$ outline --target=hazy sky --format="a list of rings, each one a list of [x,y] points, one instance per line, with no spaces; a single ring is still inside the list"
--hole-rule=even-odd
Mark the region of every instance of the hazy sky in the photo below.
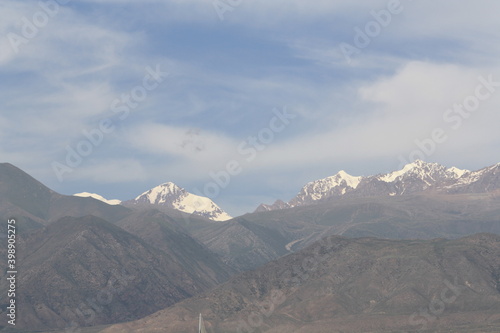
[[[129,199],[160,183],[172,181],[192,192],[211,195],[214,201],[234,216],[252,210],[261,202],[271,203],[278,198],[290,200],[306,182],[329,176],[342,169],[353,175],[370,175],[398,169],[405,160],[417,157],[449,166],[476,169],[499,162],[500,136],[500,26],[498,1],[476,1],[228,0],[93,0],[51,0],[33,1],[3,0],[0,5],[0,161],[13,163],[59,193],[96,192],[108,198]]]

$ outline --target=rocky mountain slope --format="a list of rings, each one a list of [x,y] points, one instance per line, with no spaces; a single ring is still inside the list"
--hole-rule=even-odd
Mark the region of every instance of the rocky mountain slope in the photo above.
[[[166,212],[160,212],[150,205],[145,211],[138,207],[132,209],[119,205],[110,205],[90,197],[66,196],[51,190],[21,170],[9,164],[0,164],[0,211],[3,219],[15,217],[17,221],[19,271],[25,273],[19,281],[19,303],[23,318],[19,320],[19,328],[63,328],[67,322],[74,321],[81,326],[116,322],[140,317],[226,281],[236,271],[223,262],[221,257],[193,238],[183,226],[188,219],[194,216],[164,207]],[[110,307],[95,303],[95,295],[110,295],[100,293],[110,281],[120,275],[120,269],[133,266],[139,279],[127,295],[118,296]],[[209,225],[214,223],[202,217],[196,217],[200,223]],[[0,285],[1,290],[6,290],[5,272]],[[0,250],[1,258],[7,258],[6,247]],[[89,306],[104,310],[91,313]],[[90,321],[81,314],[91,315],[95,318]],[[6,228],[1,228],[3,239]],[[5,300],[6,295],[2,295],[0,301]]]
[[[72,323],[82,327],[123,321],[139,318],[206,290],[228,279],[230,271],[217,264],[206,249],[187,235],[172,229],[162,234],[169,235],[169,244],[162,249],[158,249],[142,239],[104,220],[91,216],[79,218],[63,218],[36,232],[18,239],[19,267],[18,292],[17,296],[19,317],[16,327],[24,329],[63,328]],[[7,290],[5,275],[0,284],[1,290]],[[1,296],[3,305],[7,294]]]
[[[426,241],[411,240],[395,241],[369,238],[351,239],[333,236],[313,244],[305,249],[272,262],[256,270],[234,277],[228,282],[204,294],[182,302],[145,318],[130,323],[114,325],[102,332],[191,332],[196,330],[198,312],[203,314],[208,331],[219,332],[316,332],[411,332],[416,331],[434,332],[442,328],[451,331],[472,332],[479,328],[486,328],[480,332],[492,332],[500,326],[500,236],[491,234],[479,234],[456,240],[437,239]]]
[[[299,206],[289,209],[247,214],[219,224],[198,224],[194,222],[190,234],[223,257],[225,261],[243,270],[255,269],[261,264],[278,257],[299,250],[324,237],[331,235],[342,235],[348,237],[372,237],[396,239],[406,239],[458,238],[477,233],[487,232],[500,234],[500,193],[462,194],[425,193],[412,195],[358,198],[354,197],[341,197],[335,200],[328,200],[312,205]]]
[[[238,271],[234,267],[224,263],[223,257],[210,250],[200,241],[196,241],[186,229],[185,224],[186,220],[173,214],[169,214],[153,209],[138,210],[117,222],[114,224],[124,230],[139,237],[147,243],[161,250],[167,254],[174,260],[190,271],[193,275],[201,277],[212,285],[218,284],[226,280]],[[212,225],[213,223],[202,218],[198,218],[201,225]]]
[[[280,210],[249,214],[242,216],[250,223],[254,223],[273,230],[291,242],[291,250],[297,250],[323,237],[330,235],[343,235],[349,237],[373,237],[397,239],[409,239],[413,238],[428,239],[437,237],[450,238],[457,238],[481,232],[500,233],[500,193],[461,194],[425,193],[414,195],[358,198],[354,197],[344,197],[315,204]]]

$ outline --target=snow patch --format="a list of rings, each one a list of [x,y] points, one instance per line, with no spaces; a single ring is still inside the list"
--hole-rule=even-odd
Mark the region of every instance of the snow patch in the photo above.
[[[81,192],[83,193],[78,193],[73,195],[73,196],[82,197],[90,197],[103,202],[110,205],[120,205],[121,203],[121,201],[116,199],[109,200],[105,198],[100,195],[93,193],[85,192]]]
[[[379,180],[389,183],[394,181],[399,177],[403,175],[409,171],[410,170],[414,168],[414,165],[410,164],[406,164],[401,170],[395,171],[379,177]]]
[[[353,176],[347,173],[343,170],[340,170],[335,177],[339,177],[341,180],[345,180],[348,186],[353,188],[353,189],[357,188],[363,177],[359,176]]]
[[[322,179],[316,181],[310,182],[304,186],[298,196],[304,199],[308,198],[313,201],[317,201],[322,199],[326,196],[333,190],[339,187],[339,190],[342,195],[346,193],[348,188],[352,188],[353,189],[357,188],[363,177],[358,177],[352,176],[347,173],[343,170],[332,176]]]
[[[453,174],[458,178],[462,177],[465,173],[469,172],[469,170],[463,169],[459,169],[455,167],[452,167],[446,170],[450,172]]]

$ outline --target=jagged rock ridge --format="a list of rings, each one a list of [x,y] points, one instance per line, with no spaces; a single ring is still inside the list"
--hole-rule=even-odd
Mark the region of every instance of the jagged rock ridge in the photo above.
[[[256,212],[275,210],[308,205],[324,201],[336,197],[343,197],[398,196],[418,193],[426,191],[432,191],[446,193],[483,193],[500,190],[500,163],[475,171],[465,170],[454,167],[448,168],[437,163],[429,163],[419,160],[405,165],[402,169],[393,172],[365,177],[358,177],[352,176],[342,170],[333,176],[311,182],[305,185],[296,196],[288,202],[278,200],[272,205],[261,204],[256,210]]]

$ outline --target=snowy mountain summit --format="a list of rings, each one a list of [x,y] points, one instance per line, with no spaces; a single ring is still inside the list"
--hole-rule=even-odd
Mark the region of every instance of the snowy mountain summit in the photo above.
[[[278,200],[272,205],[261,204],[255,211],[265,211],[282,209],[313,204],[337,197],[399,196],[428,191],[447,193],[482,193],[500,190],[500,163],[477,171],[463,170],[455,167],[447,168],[437,163],[428,163],[421,160],[417,160],[406,165],[402,169],[388,173],[365,177],[354,177],[342,170],[333,176],[311,182],[305,185],[296,196],[288,202]]]
[[[98,200],[110,205],[120,205],[121,203],[121,201],[116,199],[109,200],[98,194],[86,192],[81,192],[83,193],[77,193],[72,196],[83,197],[90,197],[94,199]]]
[[[231,219],[232,217],[215,204],[211,199],[193,194],[188,192],[184,189],[171,182],[167,182],[151,189],[143,193],[134,199],[127,202],[133,204],[148,204],[165,206],[187,213],[205,217],[215,221],[223,221]]]
[[[356,189],[362,180],[362,177],[351,176],[343,170],[341,170],[336,175],[322,179],[306,184],[299,193],[290,203],[294,206],[301,205],[322,199],[326,197],[335,196],[339,196]]]

